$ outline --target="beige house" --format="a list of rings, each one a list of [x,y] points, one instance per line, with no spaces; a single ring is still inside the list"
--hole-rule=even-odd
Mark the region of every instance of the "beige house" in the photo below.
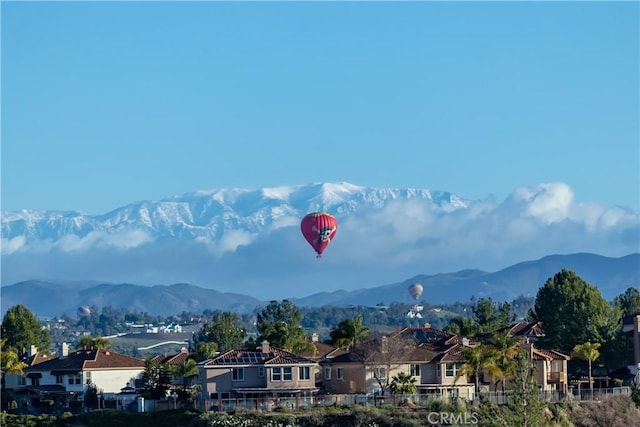
[[[627,362],[627,366],[632,375],[637,375],[640,370],[640,313],[636,313],[636,314],[625,316],[623,320],[622,330],[625,335],[627,343],[627,353],[626,358]]]
[[[388,393],[387,389],[393,378],[401,372],[416,378],[416,386],[418,394],[431,394],[443,397],[460,397],[469,399],[473,398],[474,386],[465,376],[455,379],[462,364],[460,353],[463,347],[470,344],[467,339],[428,327],[422,328],[407,328],[344,354],[326,358],[322,365],[324,391],[331,394],[371,394],[378,395]]]
[[[529,350],[531,355],[531,359],[536,367],[537,375],[537,383],[541,391],[550,392],[558,392],[567,393],[569,384],[568,379],[568,361],[571,357],[557,351],[537,349],[531,344],[529,344]]]
[[[317,393],[318,389],[315,384],[314,372],[318,364],[311,360],[280,349],[271,347],[267,341],[263,341],[262,345],[255,350],[230,350],[211,359],[198,364],[199,374],[199,381],[202,386],[202,398],[207,399],[220,400],[233,398],[298,397],[310,397]]]

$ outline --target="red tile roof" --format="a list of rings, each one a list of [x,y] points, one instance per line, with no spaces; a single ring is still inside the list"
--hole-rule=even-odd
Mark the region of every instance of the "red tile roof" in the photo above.
[[[55,357],[24,369],[25,373],[32,372],[56,371],[65,372],[78,372],[90,370],[124,369],[131,368],[144,368],[144,360],[102,349],[98,350],[95,349],[91,350],[80,350],[73,352],[63,358]]]

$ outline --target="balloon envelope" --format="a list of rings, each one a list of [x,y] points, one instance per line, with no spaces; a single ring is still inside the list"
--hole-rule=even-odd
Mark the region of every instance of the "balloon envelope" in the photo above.
[[[423,292],[423,287],[421,284],[417,283],[412,285],[408,288],[409,293],[414,300],[418,301]]]
[[[337,221],[332,215],[322,212],[315,212],[306,215],[301,222],[301,231],[304,237],[320,257],[323,252],[334,237],[337,231]]]
[[[77,311],[77,315],[78,317],[82,317],[87,316],[91,314],[91,309],[90,311],[89,307],[83,306],[84,307],[79,307]]]

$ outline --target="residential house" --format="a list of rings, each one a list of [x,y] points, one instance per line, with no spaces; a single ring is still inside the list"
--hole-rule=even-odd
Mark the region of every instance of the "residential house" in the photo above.
[[[554,350],[544,350],[535,348],[533,344],[528,344],[528,350],[530,351],[531,359],[536,369],[537,375],[537,383],[540,391],[549,392],[556,392],[567,393],[569,381],[567,377],[569,356]]]
[[[314,379],[314,370],[318,364],[310,359],[270,346],[269,342],[263,341],[260,347],[254,350],[231,350],[223,353],[211,359],[199,363],[199,381],[202,387],[202,397],[206,399],[255,398],[310,397],[318,392]]]
[[[183,365],[188,359],[195,359],[195,355],[189,352],[186,347],[182,347],[180,352],[176,354],[168,355],[157,355],[151,358],[152,362],[163,364],[169,366],[170,369],[175,366]],[[174,376],[172,379],[172,384],[174,387],[192,386],[196,378],[183,378]]]
[[[515,337],[523,338],[524,341],[528,343],[533,343],[537,341],[545,335],[544,330],[542,327],[542,322],[535,322],[521,321],[513,324],[508,327],[508,329],[510,336]]]
[[[331,394],[347,394],[351,393],[379,395],[383,393],[393,377],[403,372],[416,378],[416,386],[418,394],[434,394],[446,397],[454,397],[473,398],[474,386],[464,375],[456,379],[459,370],[463,363],[461,353],[463,347],[470,345],[469,341],[461,337],[438,330],[427,325],[423,328],[406,328],[388,336],[372,341],[346,353],[326,358],[322,365],[324,380],[324,391]]]
[[[635,314],[624,317],[622,326],[622,330],[626,337],[627,347],[626,362],[631,374],[635,376],[640,372],[640,313]]]
[[[26,378],[25,385],[16,389],[16,395],[30,396],[31,399],[38,398],[46,394],[53,394],[66,396],[67,400],[81,400],[88,386],[93,384],[100,391],[105,398],[114,397],[125,384],[132,383],[144,372],[144,360],[116,353],[112,351],[103,349],[84,349],[69,353],[67,344],[63,344],[60,354],[56,357],[42,357],[39,362],[31,365],[23,370]]]
[[[27,353],[22,355],[19,359],[29,367],[45,361],[49,360],[53,357],[46,353],[39,352],[36,346],[32,345]],[[2,386],[3,390],[14,390],[24,386],[27,384],[25,375],[4,373],[2,380],[3,381]]]
[[[322,388],[323,375],[319,365],[327,359],[341,354],[345,354],[346,350],[332,345],[320,342],[317,334],[313,333],[311,342],[313,346],[313,351],[305,351],[297,354],[319,364],[314,370],[315,383],[317,388]]]

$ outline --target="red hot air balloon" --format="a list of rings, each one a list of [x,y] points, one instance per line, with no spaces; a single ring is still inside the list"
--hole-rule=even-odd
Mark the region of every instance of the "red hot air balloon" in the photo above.
[[[322,212],[316,212],[305,215],[301,222],[301,231],[304,237],[317,253],[317,257],[320,258],[323,252],[334,237],[337,231],[337,221],[332,215]]]

